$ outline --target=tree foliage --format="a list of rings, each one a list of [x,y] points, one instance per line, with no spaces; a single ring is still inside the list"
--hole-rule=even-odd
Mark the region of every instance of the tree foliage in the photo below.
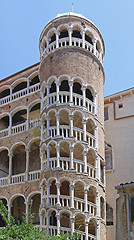
[[[24,213],[23,220],[22,222],[18,221],[19,222],[15,223],[15,220],[11,214],[10,215],[6,207],[0,199],[0,214],[2,217],[5,223],[6,227],[0,228],[0,240],[37,240],[41,239],[52,240],[69,240],[67,239],[73,240],[77,240],[81,239],[79,233],[78,235],[75,231],[72,236],[68,233],[65,233],[65,234],[61,232],[60,236],[46,236],[46,232],[43,230],[42,232],[39,228],[35,228],[34,224],[33,223],[34,214],[32,214],[31,210],[32,202],[31,202],[28,215],[28,224],[27,221],[27,217],[26,213]]]

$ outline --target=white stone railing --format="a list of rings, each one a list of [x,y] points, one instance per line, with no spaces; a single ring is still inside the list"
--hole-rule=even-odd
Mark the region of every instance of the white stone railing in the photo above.
[[[87,162],[87,167],[88,177],[92,178],[96,178],[96,171],[95,167],[94,167],[88,163]]]
[[[11,184],[13,184],[25,182],[25,173],[21,173],[23,174],[12,175],[11,178]]]
[[[17,99],[25,96],[29,94],[40,90],[40,83],[38,83],[34,85],[29,87],[29,89],[27,88],[21,90],[14,93],[13,92],[11,96],[9,95],[5,97],[0,99],[0,105],[3,105],[8,103]]]
[[[71,37],[71,46],[69,42],[69,37],[65,37],[65,38],[58,39],[57,46],[56,48],[56,41],[55,41],[50,44],[49,44],[48,48],[49,49],[45,48],[41,55],[41,57],[45,57],[47,54],[51,52],[57,48],[59,48],[69,46],[79,47],[83,48],[87,50],[97,57],[100,61],[102,64],[102,54],[98,52],[98,50],[93,48],[95,47],[90,43],[85,40],[85,42],[83,45],[83,40],[80,38]]]
[[[40,170],[36,171],[33,171],[28,173],[28,181],[33,181],[41,179],[40,178]]]
[[[26,175],[27,174],[24,173],[20,174],[12,175],[10,178],[10,184],[13,184],[22,183],[26,181]],[[28,173],[28,181],[35,181],[40,179],[40,170],[35,170],[37,171],[32,171]],[[8,182],[9,176],[5,177],[0,178],[0,186],[5,186],[9,184]]]
[[[55,104],[70,104],[69,100],[70,94],[69,92],[64,91],[60,91],[59,94],[59,102],[57,102],[57,94],[56,92],[52,93],[47,96],[44,97],[44,101],[43,108],[47,106],[48,107],[49,107]],[[72,95],[73,93],[73,101],[72,106],[83,107],[83,96],[79,94],[73,92]],[[93,114],[95,114],[95,105],[92,101],[87,98],[85,98],[85,104],[84,108],[89,112]],[[47,101],[48,98],[48,103]]]
[[[0,186],[4,186],[8,185],[8,177],[4,177],[0,178]]]
[[[25,121],[25,122],[12,127],[11,128],[11,133],[10,135],[10,131],[9,127],[5,129],[1,130],[0,131],[0,138],[1,138],[12,135],[17,134],[24,131],[30,129],[30,128],[34,128],[40,126],[40,119],[32,119],[34,120],[30,120],[29,123],[28,129],[27,128],[27,121]]]

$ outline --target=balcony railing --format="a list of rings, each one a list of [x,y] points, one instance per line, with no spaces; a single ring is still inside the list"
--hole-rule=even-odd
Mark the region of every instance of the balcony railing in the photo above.
[[[11,97],[10,95],[9,95],[5,97],[0,99],[0,106],[8,103],[17,99],[25,96],[29,94],[40,90],[40,83],[38,83],[34,85],[29,87],[29,91],[28,88],[26,88],[16,92],[17,93],[12,93]]]
[[[10,178],[10,183],[9,182],[9,176],[0,178],[0,186],[5,186],[9,184],[12,184],[22,183],[26,181],[26,175],[25,173],[21,173],[21,174],[12,175]],[[37,171],[32,171],[28,173],[28,181],[35,181],[40,179],[40,170],[35,170]]]
[[[57,94],[56,92],[52,93],[47,96],[44,97],[44,103],[43,107],[49,106],[47,107],[49,107],[55,104],[70,104],[69,100],[70,96],[69,92],[64,91],[60,91],[59,94],[59,102],[57,102]],[[83,96],[73,92],[73,103],[71,103],[75,106],[79,107],[83,107]],[[95,105],[92,101],[87,98],[85,100],[85,104],[84,108],[89,112],[93,114],[95,114]]]
[[[40,126],[40,119],[33,119],[35,120],[30,120],[27,128],[27,121],[25,122],[12,127],[11,128],[11,132],[9,127],[6,129],[0,130],[0,138],[5,137],[12,135],[18,134],[18,133],[26,131],[26,130]]]
[[[57,43],[57,47],[56,46],[56,41],[55,41],[50,44],[49,44],[48,48],[49,49],[45,48],[42,54],[42,57],[44,57],[49,53],[53,51],[57,48],[60,48],[69,46],[69,45],[71,46],[83,48],[87,50],[98,58],[99,61],[102,62],[102,54],[98,52],[97,48],[96,50],[95,50],[93,45],[85,40],[85,42],[83,45],[83,40],[79,38],[71,37],[71,42],[73,43],[69,44],[69,37],[64,37],[66,38],[59,39]]]

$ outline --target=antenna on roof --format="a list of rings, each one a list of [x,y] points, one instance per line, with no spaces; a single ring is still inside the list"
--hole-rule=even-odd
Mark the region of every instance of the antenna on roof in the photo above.
[[[74,4],[72,2],[72,13],[74,9]]]

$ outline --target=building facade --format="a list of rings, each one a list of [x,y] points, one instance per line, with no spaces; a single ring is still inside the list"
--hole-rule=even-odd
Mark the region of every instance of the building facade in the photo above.
[[[81,233],[81,240],[95,240],[106,239],[106,200],[104,146],[104,99],[103,90],[104,80],[103,59],[105,51],[103,39],[99,31],[93,23],[81,15],[72,13],[59,15],[47,24],[41,33],[39,41],[40,57],[40,62],[24,70],[5,79],[0,82],[0,155],[0,197],[11,213],[17,219],[22,220],[22,216],[23,212],[28,212],[30,200],[33,199],[32,211],[35,213],[34,221],[35,225],[39,225],[46,230],[48,235],[58,235],[60,231],[73,233],[75,230]],[[0,220],[1,227],[4,226],[3,220]]]

